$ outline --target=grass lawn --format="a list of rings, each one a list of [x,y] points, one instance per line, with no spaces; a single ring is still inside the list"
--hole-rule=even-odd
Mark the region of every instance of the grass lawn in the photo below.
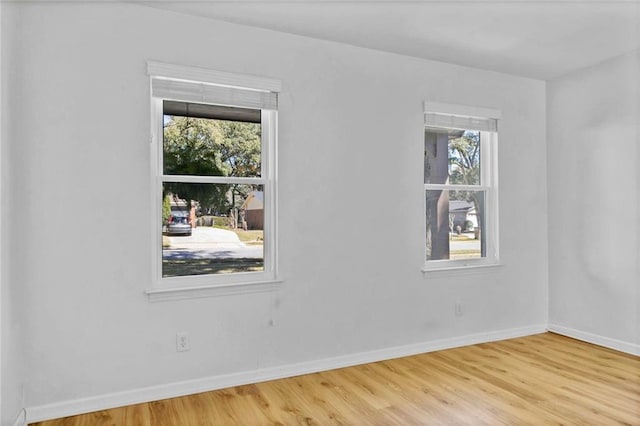
[[[249,230],[245,231],[241,229],[236,229],[232,231],[234,231],[238,236],[241,242],[248,244],[263,244],[264,238],[264,232],[261,230]]]
[[[481,254],[480,250],[451,250],[450,253],[450,259],[461,259],[476,258],[480,258]]]
[[[459,234],[461,235],[456,234],[452,234],[451,236],[451,240],[454,241],[473,241],[476,239],[465,234]]]
[[[242,229],[232,229],[229,225],[229,218],[227,217],[213,216],[214,223],[214,227],[235,232],[238,236],[241,242],[252,245],[257,244],[263,244],[264,238],[264,232],[261,230],[249,230],[245,231]]]

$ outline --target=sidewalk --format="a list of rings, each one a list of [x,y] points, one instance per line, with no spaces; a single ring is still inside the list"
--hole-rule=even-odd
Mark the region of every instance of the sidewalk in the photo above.
[[[192,229],[192,236],[172,236],[168,237],[171,249],[177,249],[213,247],[219,248],[227,246],[236,248],[246,246],[239,239],[235,232],[218,228],[206,227],[197,227]]]

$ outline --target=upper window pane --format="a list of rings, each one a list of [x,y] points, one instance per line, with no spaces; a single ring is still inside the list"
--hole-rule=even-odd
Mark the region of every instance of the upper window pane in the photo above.
[[[425,162],[424,184],[431,184],[480,185],[481,168],[480,131],[446,129],[430,127],[425,127]]]
[[[164,101],[163,129],[163,175],[170,175],[245,177],[261,177],[261,154],[262,149],[261,136],[260,110],[252,110],[248,109]]]

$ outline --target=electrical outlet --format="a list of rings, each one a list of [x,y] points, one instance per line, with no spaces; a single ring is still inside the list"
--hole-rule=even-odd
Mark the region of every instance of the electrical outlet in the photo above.
[[[182,332],[176,334],[176,350],[179,352],[189,351],[190,349],[190,344],[189,337],[188,333]]]
[[[459,317],[463,315],[463,309],[462,302],[460,301],[456,301],[455,303],[454,312],[455,310],[455,315]]]

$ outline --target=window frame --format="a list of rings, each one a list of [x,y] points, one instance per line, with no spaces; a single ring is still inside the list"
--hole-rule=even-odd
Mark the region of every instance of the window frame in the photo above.
[[[499,249],[498,190],[498,134],[497,123],[501,116],[500,110],[479,107],[432,102],[424,102],[424,118],[423,129],[430,127],[453,130],[478,130],[480,134],[480,185],[442,184],[428,184],[423,182],[422,201],[423,205],[422,214],[423,255],[424,263],[421,271],[426,272],[470,269],[496,266],[500,265]],[[486,232],[481,238],[485,238],[486,256],[480,258],[427,260],[426,227],[426,195],[428,190],[445,190],[482,191],[485,195],[485,202],[484,217]],[[436,124],[428,119],[433,114],[452,118],[452,122],[460,120],[469,122],[494,120],[496,124],[495,131],[475,129],[473,124],[466,126]],[[422,142],[423,151],[425,143],[423,135]],[[424,158],[423,160],[423,174],[424,178]]]
[[[155,96],[153,89],[154,79],[175,81],[182,86],[192,83],[194,87],[211,87],[228,92],[239,90],[278,93],[281,85],[280,81],[268,78],[181,66],[148,61],[147,66],[150,78],[151,130],[150,150],[151,170],[152,285],[146,292],[151,301],[270,291],[277,289],[282,281],[278,273],[277,212],[277,109],[248,107],[261,110],[261,176],[248,177],[165,175],[163,169],[163,148],[164,100],[182,101],[196,103],[190,96],[173,95]],[[264,220],[263,271],[167,277],[162,277],[162,235],[159,231],[162,227],[162,186],[165,182],[227,184],[232,183],[241,184],[262,185],[264,193]],[[199,103],[234,107],[238,106],[247,108],[247,106],[230,104],[227,100],[216,103],[214,98]]]

